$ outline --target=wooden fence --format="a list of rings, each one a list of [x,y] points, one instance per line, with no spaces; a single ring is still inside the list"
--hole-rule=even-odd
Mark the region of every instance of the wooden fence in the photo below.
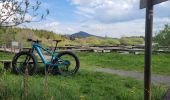
[[[128,53],[139,54],[143,54],[144,52],[144,47],[130,46],[61,46],[56,48],[58,48],[58,51],[72,51],[87,52],[101,52],[105,53],[114,52],[125,53],[126,55],[126,53],[130,54]],[[22,50],[28,49],[30,48],[24,48],[20,49],[16,48],[0,48],[0,51],[3,52],[16,53]],[[168,49],[162,49],[162,47],[158,49],[153,51],[153,52],[160,53],[170,53],[170,50]]]

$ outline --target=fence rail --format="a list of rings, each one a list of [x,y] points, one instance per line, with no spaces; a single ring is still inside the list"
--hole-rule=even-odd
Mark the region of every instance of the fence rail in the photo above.
[[[72,51],[87,52],[101,52],[105,53],[112,52],[122,52],[120,53],[124,52],[137,54],[142,53],[144,53],[144,48],[140,47],[132,46],[59,46],[61,47],[57,47],[59,52],[61,51],[65,51],[67,50]],[[0,52],[15,53],[19,52],[21,50],[30,49],[28,48],[17,49],[15,48],[0,48]],[[170,50],[166,49],[165,50],[161,48],[159,49],[158,47],[158,49],[153,51],[153,52],[158,53],[170,53]]]

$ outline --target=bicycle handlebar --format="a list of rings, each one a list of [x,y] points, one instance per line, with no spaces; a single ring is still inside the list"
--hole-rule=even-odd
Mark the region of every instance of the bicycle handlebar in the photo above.
[[[38,40],[34,40],[29,38],[29,39],[26,40],[29,42],[40,43],[42,41]]]

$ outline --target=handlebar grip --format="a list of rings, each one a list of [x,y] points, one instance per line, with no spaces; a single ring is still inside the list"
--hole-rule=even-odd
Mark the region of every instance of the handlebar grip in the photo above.
[[[38,43],[39,43],[43,42],[40,40],[35,41]]]
[[[30,41],[34,41],[31,39],[27,39],[27,41],[32,42]]]

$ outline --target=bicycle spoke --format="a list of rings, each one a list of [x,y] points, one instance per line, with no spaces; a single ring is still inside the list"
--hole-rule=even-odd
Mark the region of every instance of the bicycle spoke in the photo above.
[[[16,71],[21,73],[25,73],[25,70],[28,69],[28,73],[31,74],[34,70],[35,68],[34,61],[31,55],[30,55],[26,53],[23,54],[19,55],[18,55],[16,59],[14,64],[12,65],[15,67]]]
[[[58,68],[60,72],[64,75],[68,75],[74,73],[77,66],[76,63],[77,65],[76,60],[77,59],[73,58],[75,57],[69,54],[65,54],[63,55],[60,57],[59,57],[58,61],[59,65]]]

